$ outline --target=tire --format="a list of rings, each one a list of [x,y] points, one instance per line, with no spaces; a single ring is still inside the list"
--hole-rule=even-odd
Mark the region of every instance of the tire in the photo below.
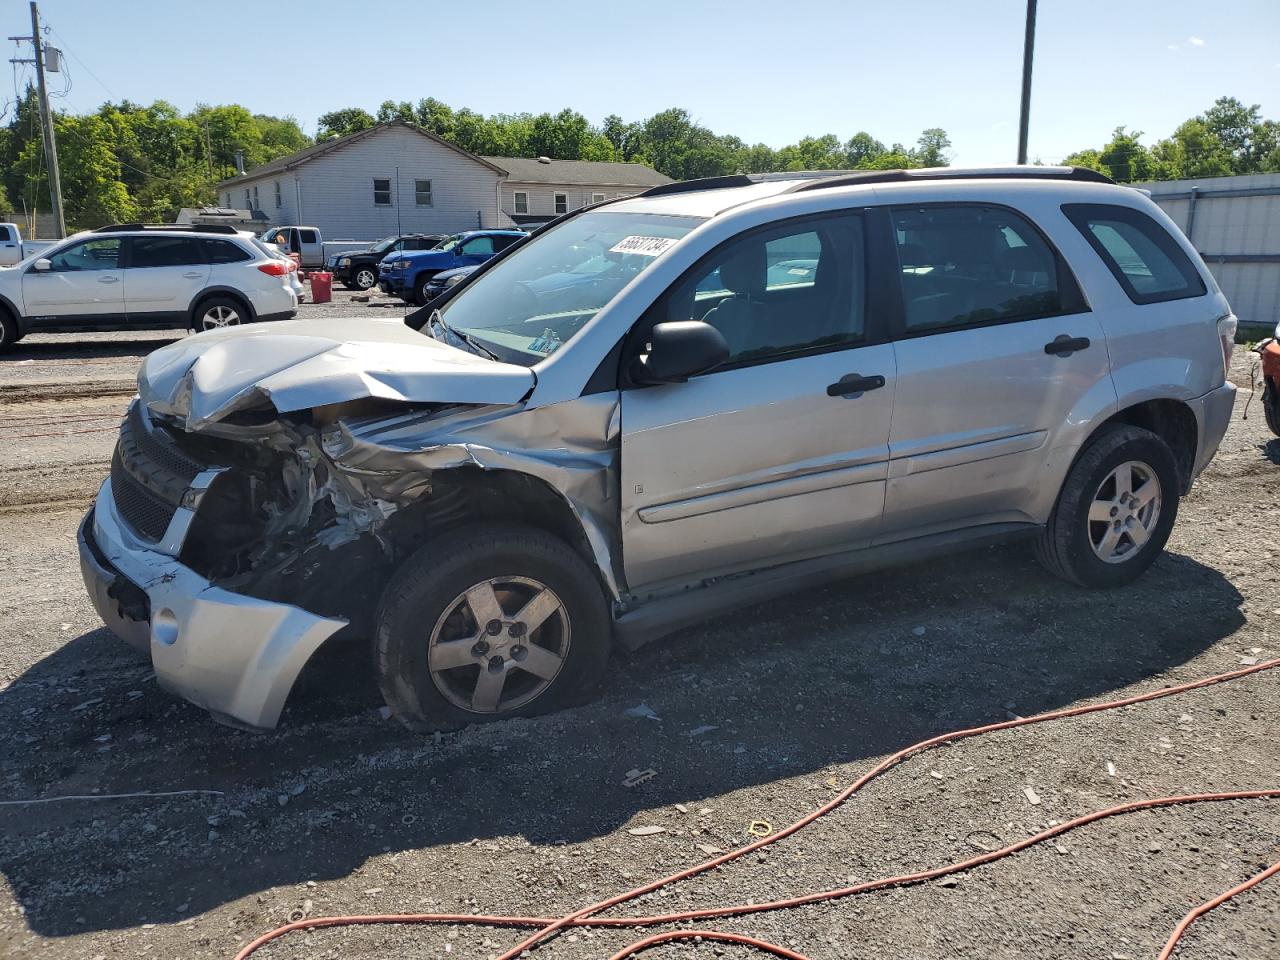
[[[374,648],[376,676],[387,706],[403,724],[418,732],[452,729],[471,724],[550,712],[588,700],[602,678],[610,652],[611,624],[603,592],[591,568],[565,543],[542,531],[518,525],[481,525],[448,532],[410,556],[387,584],[376,617]],[[543,610],[556,604],[535,629],[525,632],[515,615],[537,596]],[[522,665],[538,663],[537,673]]]
[[[1176,518],[1180,485],[1176,461],[1168,445],[1158,435],[1141,428],[1118,424],[1103,428],[1084,448],[1069,472],[1052,513],[1037,543],[1037,558],[1049,572],[1072,583],[1093,588],[1115,588],[1132,582],[1150,566],[1163,550]],[[1129,499],[1125,504],[1118,501],[1124,487],[1117,485],[1116,474],[1129,474]],[[1154,481],[1156,485],[1153,491],[1145,485]]]
[[[16,321],[6,312],[0,312],[0,354],[10,351],[21,337]]]
[[[1280,436],[1280,390],[1273,381],[1267,380],[1264,388],[1262,402],[1266,422],[1268,427],[1276,436]]]
[[[377,283],[377,273],[373,268],[367,267],[359,267],[354,270],[353,277],[353,289],[357,289],[363,291],[373,288]]]
[[[423,275],[417,279],[414,289],[412,300],[416,305],[423,306],[431,299],[427,292],[427,286],[434,277],[434,273]]]
[[[226,296],[214,296],[200,302],[193,313],[190,328],[195,333],[231,326],[240,325],[251,321],[251,317],[243,303]]]

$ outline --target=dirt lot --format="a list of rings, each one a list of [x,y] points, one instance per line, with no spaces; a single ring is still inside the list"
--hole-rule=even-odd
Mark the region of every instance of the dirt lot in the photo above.
[[[225,957],[298,909],[312,914],[435,911],[556,915],[707,857],[699,848],[741,845],[754,819],[781,826],[822,802],[887,753],[941,731],[1150,690],[1280,655],[1280,585],[1274,532],[1280,528],[1280,443],[1267,435],[1257,400],[1243,421],[1244,390],[1223,450],[1183,507],[1168,553],[1139,584],[1117,593],[1086,593],[1048,578],[1019,544],[874,575],[719,619],[619,660],[599,701],[568,713],[419,740],[383,718],[360,651],[333,654],[310,667],[276,734],[231,731],[157,689],[147,662],[101,630],[80,585],[73,529],[102,476],[138,358],[173,334],[35,337],[0,365],[0,511],[7,532],[0,540],[0,801],[171,790],[219,791],[164,798],[104,799],[0,806],[0,955],[60,958]],[[973,739],[912,759],[796,838],[618,912],[648,913],[785,896],[960,860],[1095,809],[1142,797],[1280,786],[1280,670],[1142,706]],[[957,878],[715,925],[764,936],[817,958],[1151,958],[1188,908],[1280,859],[1280,801],[1248,801],[1168,809],[1108,820]],[[298,933],[263,950],[261,957],[491,957],[520,938],[504,930],[389,927]],[[1257,888],[1194,926],[1179,958],[1280,958],[1280,878]],[[556,958],[602,958],[636,937],[623,931],[577,931],[537,951]],[[660,947],[649,956],[745,956],[747,950],[709,945]],[[631,768],[654,768],[656,776],[631,790],[621,784]],[[1234,377],[1245,386],[1252,357],[1238,350]],[[373,313],[345,296],[328,312]],[[644,703],[655,718],[626,713]]]

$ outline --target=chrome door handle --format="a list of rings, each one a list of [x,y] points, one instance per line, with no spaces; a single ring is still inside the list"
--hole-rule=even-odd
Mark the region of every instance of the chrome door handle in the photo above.
[[[119,278],[114,276],[105,276],[98,279],[98,283],[115,283],[119,282]]]
[[[833,397],[853,398],[867,391],[885,387],[886,379],[880,375],[869,376],[865,377],[858,374],[848,374],[826,388],[827,395]]]
[[[1073,338],[1063,333],[1043,347],[1046,354],[1055,355],[1065,357],[1088,348],[1091,342],[1088,337],[1081,337]]]
[[[183,277],[189,279],[199,279],[203,277],[203,274],[199,272],[188,272],[183,274]]]

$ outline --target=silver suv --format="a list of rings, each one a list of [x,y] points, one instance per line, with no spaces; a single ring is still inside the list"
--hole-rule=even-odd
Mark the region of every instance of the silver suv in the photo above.
[[[226,225],[127,224],[112,225],[74,235],[28,256],[10,269],[0,270],[0,354],[28,333],[74,330],[98,331],[181,327],[197,331],[252,322],[290,319],[297,313],[296,266],[247,233]]]
[[[721,178],[672,184],[568,214],[495,258],[410,321],[306,321],[211,332],[158,350],[145,361],[107,481],[79,533],[84,578],[99,612],[115,632],[148,651],[160,683],[227,721],[270,728],[308,657],[340,633],[370,643],[386,703],[412,729],[432,729],[553,709],[584,697],[602,677],[614,639],[629,647],[711,614],[879,565],[1014,535],[1033,537],[1046,568],[1076,585],[1114,588],[1137,578],[1162,552],[1182,497],[1216,451],[1229,421],[1235,391],[1226,376],[1236,318],[1192,247],[1148,197],[1079,168],[1009,168]]]

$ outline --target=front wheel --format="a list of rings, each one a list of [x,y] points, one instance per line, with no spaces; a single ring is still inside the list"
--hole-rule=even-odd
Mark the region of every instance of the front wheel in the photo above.
[[[375,631],[375,668],[384,699],[393,712],[408,728],[423,732],[551,711],[583,701],[592,693],[603,675],[610,648],[610,622],[602,590],[587,563],[559,539],[533,528],[482,526],[455,530],[426,545],[406,561],[389,582],[380,604]]]
[[[374,270],[368,267],[358,268],[354,275],[354,288],[363,291],[373,288],[377,282],[377,276]]]
[[[420,306],[424,305],[432,299],[428,289],[430,283],[435,274],[421,276],[416,282],[414,290],[414,302]]]
[[[9,351],[21,337],[17,324],[12,317],[5,313],[0,313],[0,354]]]
[[[1177,464],[1165,440],[1145,429],[1119,424],[1104,428],[1085,448],[1070,470],[1049,521],[1037,545],[1037,557],[1050,573],[1087,587],[1110,588],[1129,584],[1144,572],[1161,553],[1170,534],[1178,510],[1179,486]]]

